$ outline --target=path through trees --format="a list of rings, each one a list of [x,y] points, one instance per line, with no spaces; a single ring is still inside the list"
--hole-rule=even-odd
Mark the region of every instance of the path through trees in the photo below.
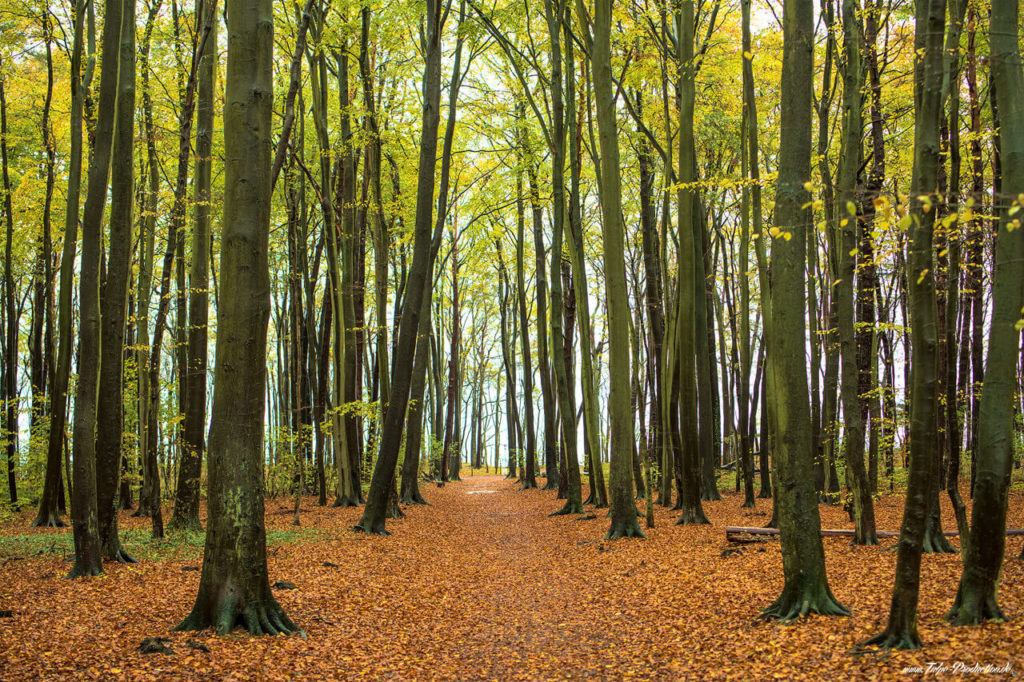
[[[929,645],[924,651],[852,656],[850,648],[884,626],[896,553],[852,546],[846,538],[824,539],[830,585],[839,600],[854,605],[852,618],[810,618],[792,627],[760,622],[755,615],[782,587],[778,541],[747,545],[725,557],[725,525],[764,525],[771,507],[761,502],[755,510],[741,508],[742,493],[726,492],[724,500],[703,503],[712,525],[673,526],[676,513],[658,506],[648,542],[606,541],[606,510],[587,508],[587,516],[550,517],[553,493],[521,489],[513,480],[462,473],[464,482],[423,489],[430,510],[389,522],[393,535],[384,538],[349,532],[362,510],[320,508],[313,497],[302,498],[302,527],[293,527],[293,502],[284,496],[267,501],[269,580],[293,582],[297,589],[274,589],[275,598],[309,637],[213,637],[210,632],[168,633],[194,601],[203,542],[150,543],[147,520],[120,514],[126,549],[144,561],[134,565],[107,564],[107,577],[65,581],[65,557],[49,547],[69,548],[67,531],[25,528],[24,522],[0,526],[0,609],[11,609],[11,618],[0,618],[0,669],[5,679],[86,674],[91,670],[101,677],[164,675],[307,676],[490,679],[554,677],[572,673],[581,677],[687,679],[713,677],[744,663],[752,677],[760,670],[790,675],[895,675],[906,666],[969,659],[1023,668],[1024,628],[1017,620],[999,626],[998,638],[987,628],[956,628],[943,622],[960,574],[959,555],[925,556],[918,626]],[[1024,564],[1012,557],[1004,563],[1001,604],[1010,614],[1024,611]],[[897,529],[902,513],[902,498],[885,496],[877,502],[878,528]],[[143,655],[135,649],[145,637],[167,637],[175,655]],[[825,527],[852,527],[841,508],[821,506]],[[1024,500],[1011,493],[1009,524],[1024,527]],[[1019,555],[1021,538],[1008,538],[1007,556]],[[943,498],[943,523],[953,526],[951,509]],[[209,647],[209,654],[191,647],[190,641]]]

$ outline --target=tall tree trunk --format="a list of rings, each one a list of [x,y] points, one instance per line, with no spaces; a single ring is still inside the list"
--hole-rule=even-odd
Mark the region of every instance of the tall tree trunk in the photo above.
[[[551,351],[557,397],[561,440],[564,450],[565,465],[560,476],[556,476],[549,462],[547,487],[561,488],[561,478],[566,479],[566,502],[556,514],[583,513],[582,493],[577,450],[577,433],[573,403],[574,385],[570,382],[569,361],[564,331],[565,315],[562,282],[562,260],[564,228],[567,216],[565,189],[566,129],[575,132],[575,78],[567,11],[562,8],[568,7],[557,0],[547,0],[544,6],[549,38],[551,43],[552,145],[553,232],[552,239],[550,280],[551,290]],[[564,28],[568,67],[564,72],[565,81],[563,90],[562,44],[561,37]],[[576,182],[570,192],[570,202],[576,202]],[[565,120],[566,103],[569,111],[568,126]],[[555,478],[559,478],[557,486],[551,486]]]
[[[82,76],[82,57],[84,52],[86,0],[77,0],[74,5],[73,28],[73,41],[69,72],[71,96],[70,117],[70,153],[66,197],[65,227],[61,259],[58,310],[58,353],[50,384],[48,413],[50,425],[47,441],[45,477],[37,515],[32,525],[44,527],[60,527],[64,525],[60,517],[60,503],[64,498],[61,471],[61,462],[65,453],[67,395],[72,349],[72,288],[74,284],[74,265],[78,231],[81,179],[83,116],[85,94]]]
[[[611,461],[610,480],[611,522],[606,538],[645,537],[638,523],[632,485],[632,447],[634,432],[629,389],[629,309],[624,254],[624,228],[621,210],[621,187],[617,123],[613,93],[610,43],[612,0],[597,0],[595,4],[594,31],[592,51],[593,75],[601,155],[600,174],[602,182],[601,195],[602,232],[605,261],[605,285],[608,315],[610,393],[609,397]]]
[[[217,51],[217,25],[216,0],[197,0],[197,26],[202,26],[202,49],[199,55],[196,120],[195,208],[189,279],[189,306],[186,373],[182,451],[183,457],[179,468],[174,509],[170,523],[171,528],[200,530],[199,511],[200,481],[205,443],[209,281],[207,264],[209,259],[212,147]]]
[[[807,185],[811,176],[811,89],[813,66],[813,3],[809,0],[785,0],[783,17],[784,33],[781,108],[781,135],[775,217],[776,230],[772,246],[771,323],[768,334],[768,398],[773,402],[776,427],[773,457],[778,480],[776,501],[783,556],[784,587],[779,597],[762,613],[763,618],[790,621],[807,614],[848,615],[849,611],[834,598],[828,585],[817,502],[812,475],[812,454],[810,450],[810,423],[805,355],[805,270],[807,227],[809,221]]]
[[[51,229],[52,217],[51,209],[55,182],[56,152],[51,120],[54,78],[52,51],[53,33],[50,13],[46,12],[41,19],[46,51],[47,87],[43,108],[41,125],[46,156],[46,185],[43,209],[41,236],[34,273],[33,326],[31,334],[32,374],[32,409],[30,427],[32,441],[41,455],[46,458],[44,435],[49,423],[49,413],[47,407],[47,381],[52,382],[54,373],[53,286],[53,250]],[[44,479],[43,495],[51,494],[46,489],[48,480]],[[49,461],[47,456],[46,472],[49,476]],[[56,471],[59,475],[59,460]]]
[[[964,552],[964,569],[951,617],[957,624],[976,624],[989,620],[1006,620],[998,602],[998,588],[1005,549],[1005,533],[1008,492],[1014,457],[1014,392],[1020,388],[1015,379],[1014,366],[1017,360],[1024,294],[1024,232],[1021,228],[1021,211],[1024,204],[1024,72],[1021,68],[1018,32],[1009,29],[1018,26],[1019,5],[1012,0],[993,0],[991,15],[991,67],[1000,124],[999,147],[1001,170],[1001,196],[993,282],[993,309],[988,346],[988,356],[980,405],[977,461],[971,533]]]
[[[0,156],[3,185],[3,206],[5,228],[4,273],[4,316],[6,321],[5,338],[5,349],[0,396],[3,412],[2,423],[5,434],[5,447],[9,500],[13,507],[18,508],[16,473],[18,457],[18,387],[17,382],[19,327],[19,315],[15,305],[13,258],[14,223],[11,197],[12,189],[9,175],[7,111],[7,104],[4,77],[0,71]]]
[[[738,273],[740,307],[739,318],[739,351],[740,361],[737,397],[739,411],[740,447],[739,457],[742,467],[744,482],[744,508],[751,508],[755,506],[754,494],[752,436],[749,427],[751,420],[751,354],[749,261],[753,184],[745,182],[742,194],[741,217],[741,231]],[[756,145],[756,141],[750,138],[756,136],[757,125],[752,63],[751,16],[751,0],[742,0],[742,48],[744,56],[742,69],[743,105],[741,144],[741,161],[744,180],[755,177],[751,145]],[[756,226],[761,222],[759,213],[753,217]],[[760,238],[760,228],[754,231]]]
[[[240,625],[252,634],[287,634],[298,630],[272,596],[267,571],[263,495],[263,430],[265,406],[267,324],[270,305],[268,247],[270,220],[271,178],[272,50],[273,46],[272,5],[270,0],[227,0],[228,59],[225,86],[225,189],[221,267],[224,295],[218,308],[218,337],[215,356],[215,386],[209,447],[209,513],[203,564],[196,602],[190,614],[175,629],[188,630],[214,627],[223,635]]]
[[[675,319],[676,331],[680,432],[682,455],[682,513],[677,523],[709,523],[702,509],[700,478],[701,432],[712,425],[693,418],[698,415],[700,396],[698,362],[698,340],[704,333],[704,328],[699,326],[705,315],[697,316],[697,310],[704,305],[703,296],[697,293],[703,286],[702,250],[699,241],[700,199],[693,185],[696,181],[696,154],[693,124],[695,98],[694,23],[694,1],[685,0],[679,6],[676,18],[680,47],[678,70],[679,136],[679,187],[677,191],[678,245],[678,275]]]
[[[525,468],[523,472],[523,489],[536,488],[536,435],[534,425],[533,392],[533,371],[529,335],[529,318],[527,310],[524,266],[525,230],[525,211],[521,172],[517,171],[516,189],[517,193],[516,207],[517,221],[516,244],[516,291],[517,291],[521,347],[525,421]],[[518,133],[520,150],[525,162],[529,164],[522,118],[522,108],[520,104],[518,115]]]
[[[117,104],[121,25],[123,0],[107,0],[105,4],[96,140],[89,166],[88,186],[82,223],[82,249],[79,304],[80,328],[78,379],[72,445],[74,469],[72,518],[74,532],[75,562],[68,577],[95,575],[103,572],[97,512],[96,443],[97,408],[101,355],[100,278],[102,263],[102,223],[107,197]]]
[[[894,587],[888,623],[884,631],[866,642],[885,648],[908,649],[922,646],[916,629],[921,555],[934,471],[938,404],[936,305],[932,250],[939,158],[939,132],[946,0],[918,0],[916,6],[915,51],[919,56],[915,63],[915,141],[906,278],[910,298],[911,352],[912,377],[910,403],[910,468],[905,509],[901,530]]]
[[[395,355],[395,367],[392,379],[392,395],[386,410],[379,453],[374,470],[363,516],[355,528],[366,533],[386,534],[385,525],[388,497],[393,487],[394,474],[402,439],[402,428],[408,404],[422,298],[428,285],[435,167],[439,119],[441,36],[443,25],[443,13],[440,0],[427,0],[423,39],[425,59],[422,142],[418,175],[414,246]]]
[[[842,153],[836,179],[838,200],[834,219],[836,234],[832,242],[837,269],[833,293],[837,303],[841,369],[841,391],[844,421],[844,449],[853,504],[855,525],[854,544],[867,545],[877,544],[872,497],[864,462],[865,448],[865,417],[861,395],[859,355],[868,353],[869,349],[859,350],[855,321],[854,278],[858,253],[858,233],[861,229],[858,202],[858,169],[860,165],[863,128],[861,101],[865,78],[861,60],[862,43],[858,0],[842,0],[843,45],[844,49]]]
[[[101,317],[101,354],[99,381],[99,394],[108,397],[98,403],[96,438],[96,466],[99,531],[104,555],[120,562],[133,562],[120,545],[117,520],[117,496],[122,467],[123,425],[123,364],[126,338],[128,293],[131,270],[134,188],[135,39],[135,0],[123,0],[120,39],[119,77],[117,88],[115,132],[111,173],[111,202],[106,279],[102,286]]]

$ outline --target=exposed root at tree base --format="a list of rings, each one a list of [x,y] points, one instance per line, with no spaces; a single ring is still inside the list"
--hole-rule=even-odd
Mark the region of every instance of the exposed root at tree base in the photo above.
[[[101,566],[90,566],[82,565],[76,562],[66,577],[68,579],[75,579],[85,577],[99,576],[105,574]]]
[[[686,510],[675,523],[675,525],[687,525],[691,524],[698,525],[708,525],[711,523],[703,512],[698,510]]]
[[[892,632],[887,628],[885,631],[861,643],[859,647],[876,647],[880,649],[893,650],[913,650],[921,648],[921,642],[916,633],[900,632]]]
[[[829,616],[848,616],[852,613],[833,596],[827,586],[822,585],[816,588],[810,588],[803,590],[785,590],[774,603],[768,607],[760,614],[759,618],[768,621],[778,621],[784,624],[793,624],[800,618],[809,614],[815,614]]]
[[[966,600],[962,597],[963,585],[959,589],[953,607],[945,617],[952,625],[961,626],[981,625],[990,622],[1005,622],[1007,618],[998,604],[997,595],[993,593],[982,597],[970,597]]]
[[[572,501],[567,501],[563,507],[557,511],[551,513],[549,516],[558,516],[574,514],[584,514],[583,504]]]
[[[370,535],[389,536],[390,532],[386,530],[383,521],[371,523],[369,522],[361,521],[360,523],[352,527],[352,531],[363,533]]]
[[[647,539],[645,535],[634,517],[626,520],[613,520],[608,532],[605,537],[606,540],[613,540],[623,538],[632,538]]]
[[[189,616],[173,629],[177,631],[202,630],[213,626],[217,635],[226,635],[236,628],[241,627],[252,635],[305,634],[288,617],[277,603],[271,599],[271,604],[262,604],[241,607],[236,597],[229,596],[224,598],[213,614],[205,612],[199,613],[196,607]]]
[[[132,564],[139,563],[118,544],[116,547],[108,549],[104,548],[104,555],[110,560],[122,564]]]
[[[32,527],[47,528],[60,528],[67,527],[67,523],[63,522],[59,514],[51,514],[43,515],[38,515],[31,525]]]

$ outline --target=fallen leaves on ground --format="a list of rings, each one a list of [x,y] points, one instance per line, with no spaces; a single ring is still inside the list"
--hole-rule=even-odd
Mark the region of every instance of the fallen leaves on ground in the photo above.
[[[106,576],[65,581],[69,557],[45,551],[14,559],[10,547],[56,546],[70,530],[26,529],[28,516],[0,529],[0,578],[0,608],[13,614],[0,620],[0,678],[7,680],[72,677],[100,679],[214,678],[219,679],[395,678],[400,679],[715,679],[897,677],[911,667],[939,661],[953,674],[955,663],[1009,665],[1024,674],[1024,595],[1020,537],[1008,539],[1000,597],[1011,622],[958,629],[944,623],[960,574],[960,555],[926,556],[923,561],[919,627],[925,650],[855,654],[856,645],[885,627],[895,563],[892,539],[877,547],[853,547],[845,538],[825,538],[830,584],[838,599],[854,610],[851,618],[811,617],[791,626],[758,621],[757,614],[777,596],[783,583],[778,541],[744,545],[726,554],[725,525],[762,526],[770,514],[770,500],[758,500],[757,510],[740,509],[741,495],[703,504],[713,526],[675,526],[676,513],[656,506],[657,525],[646,540],[605,541],[605,510],[587,510],[597,518],[547,516],[561,506],[551,491],[525,490],[499,476],[473,476],[460,483],[423,489],[431,506],[410,506],[405,519],[388,521],[391,537],[369,537],[349,531],[362,510],[315,507],[313,498],[303,500],[301,531],[292,527],[291,501],[267,500],[270,581],[293,584],[295,589],[274,589],[274,596],[309,638],[168,632],[190,612],[198,584],[201,542],[149,547],[152,558],[135,565],[106,564]],[[903,498],[887,495],[875,504],[879,528],[899,529]],[[841,507],[822,507],[823,527],[850,527]],[[1024,527],[1024,498],[1011,493],[1009,527]],[[122,514],[121,524],[131,538],[143,533],[149,521]],[[146,638],[159,638],[170,653],[145,655],[138,648]],[[943,498],[945,529],[956,527]]]

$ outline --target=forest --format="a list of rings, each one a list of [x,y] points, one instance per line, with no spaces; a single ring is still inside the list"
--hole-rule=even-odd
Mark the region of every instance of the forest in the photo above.
[[[307,677],[431,679],[688,678],[1015,674],[1024,668],[1024,278],[1024,21],[1020,0],[357,0],[0,0],[0,208],[3,256],[0,316],[0,678]]]

